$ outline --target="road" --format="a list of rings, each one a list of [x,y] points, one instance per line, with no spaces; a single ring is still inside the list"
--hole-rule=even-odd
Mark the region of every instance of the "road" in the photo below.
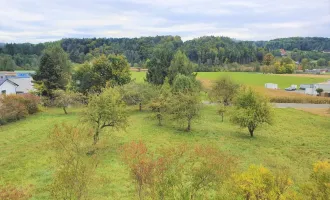
[[[330,104],[308,104],[292,103],[274,103],[273,105],[278,108],[330,108]]]
[[[279,108],[330,108],[330,104],[309,104],[293,103],[273,103],[274,107]],[[208,101],[203,101],[203,104],[210,105],[217,105],[214,103],[212,103]]]

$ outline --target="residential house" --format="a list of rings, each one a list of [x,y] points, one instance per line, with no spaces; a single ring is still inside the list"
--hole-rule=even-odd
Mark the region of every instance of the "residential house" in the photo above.
[[[0,72],[0,90],[1,94],[18,94],[27,93],[34,90],[33,84],[33,80],[31,77],[31,72]]]

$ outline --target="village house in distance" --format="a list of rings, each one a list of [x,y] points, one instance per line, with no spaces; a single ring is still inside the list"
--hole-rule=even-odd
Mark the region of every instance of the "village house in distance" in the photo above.
[[[35,74],[35,71],[16,71],[12,72],[6,71],[0,71],[0,90],[1,94],[20,94],[29,93],[29,92],[34,90],[33,83],[32,75]]]

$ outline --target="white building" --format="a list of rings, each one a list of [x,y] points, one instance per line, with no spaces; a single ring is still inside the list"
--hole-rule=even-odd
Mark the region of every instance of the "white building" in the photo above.
[[[266,83],[265,86],[265,88],[272,89],[278,89],[278,84],[270,83]]]
[[[18,86],[18,84],[14,83],[14,82],[7,79],[6,80],[2,80],[0,83],[0,90],[1,94],[16,94],[16,90]]]
[[[0,94],[15,94],[28,93],[32,91],[34,91],[33,82],[32,83],[33,79],[29,76],[21,76],[17,77],[15,72],[0,72]]]

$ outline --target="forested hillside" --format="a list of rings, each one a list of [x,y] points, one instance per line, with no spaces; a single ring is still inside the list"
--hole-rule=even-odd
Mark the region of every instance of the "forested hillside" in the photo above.
[[[226,37],[222,37],[206,36],[183,42],[179,36],[158,36],[154,37],[126,38],[95,38],[83,39],[67,38],[56,42],[35,44],[26,43],[18,44],[4,44],[0,43],[0,70],[31,69],[37,69],[39,64],[40,57],[44,49],[49,45],[55,43],[59,43],[63,49],[67,52],[71,61],[75,63],[83,63],[102,54],[124,54],[132,67],[147,67],[147,64],[152,57],[156,49],[166,49],[174,54],[179,49],[185,53],[192,62],[198,64],[197,71],[211,71],[218,70],[224,67],[237,69],[239,64],[247,65],[253,62],[253,66],[262,64],[267,53],[272,53],[276,58],[281,56],[279,49],[285,49],[293,60],[300,62],[305,58],[312,63],[317,60],[324,59],[327,64],[330,60],[330,54],[322,52],[330,49],[330,39],[317,37],[305,38],[300,37],[288,38],[284,38],[267,41],[239,41]]]
[[[292,50],[296,49],[304,51],[319,51],[330,50],[330,38],[312,37],[307,37],[305,38],[301,37],[294,37],[290,38],[282,38],[268,41],[268,42],[261,44],[263,43],[256,43],[258,44],[265,48],[270,50],[283,49],[291,51]]]

